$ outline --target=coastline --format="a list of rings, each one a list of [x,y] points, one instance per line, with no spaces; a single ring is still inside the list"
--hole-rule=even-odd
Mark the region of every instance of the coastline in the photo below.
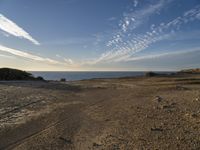
[[[66,72],[64,71],[60,72],[58,71],[42,72],[38,71],[34,72],[35,71],[31,72],[34,76],[42,76],[44,79],[49,80],[57,80],[57,81],[61,79],[61,78],[65,78],[68,81],[87,80],[90,79],[98,78],[96,79],[113,78],[118,78],[139,76],[143,76],[149,71],[70,71]],[[165,74],[176,73],[172,71],[158,71],[155,73],[160,73]]]

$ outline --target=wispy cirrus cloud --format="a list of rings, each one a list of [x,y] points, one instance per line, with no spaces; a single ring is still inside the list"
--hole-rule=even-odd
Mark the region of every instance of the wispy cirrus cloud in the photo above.
[[[146,21],[148,17],[159,11],[170,2],[173,0],[160,0],[152,4],[149,4],[142,8],[138,10],[134,11],[132,9],[128,12],[126,12],[123,14],[123,18],[120,20],[119,24],[119,28],[117,32],[115,33],[114,34],[111,40],[109,40],[107,44],[108,46],[112,46],[122,41],[125,36],[128,36],[125,34],[129,33],[128,34],[134,30]],[[138,1],[136,0],[132,2],[135,8],[138,4]]]
[[[164,7],[169,1],[167,0],[161,0],[153,4],[148,5],[145,7],[139,10],[127,13],[124,13],[124,17],[121,21],[119,25],[124,33],[125,32],[128,30],[132,30],[136,28],[141,24],[146,21],[146,18],[150,16]],[[137,4],[134,0],[134,5],[137,6]]]
[[[31,60],[43,62],[50,64],[61,64],[60,62],[49,58],[42,57],[35,55],[29,53],[14,49],[6,47],[7,46],[0,45],[0,51],[8,53],[13,55],[16,56],[24,58]]]
[[[5,17],[4,15],[0,14],[0,29],[5,32],[9,34],[17,37],[26,39],[30,41],[34,44],[36,45],[40,45],[40,43],[36,40],[28,33],[22,28],[17,25],[17,24]]]
[[[134,7],[137,7],[138,3],[139,3],[138,0],[134,0]]]
[[[1,54],[0,53],[0,57],[9,58],[13,58],[15,57],[7,55]]]
[[[113,42],[111,46],[109,44],[108,47],[111,47],[111,49],[104,53],[96,60],[92,63],[109,62],[114,62],[125,61],[130,58],[132,58],[134,54],[144,50],[154,43],[155,43],[161,40],[168,38],[175,33],[176,29],[177,30],[183,25],[190,22],[200,19],[200,4],[192,9],[183,13],[183,15],[176,18],[166,23],[163,22],[156,26],[157,25],[152,24],[150,28],[150,30],[143,34],[137,34],[139,35],[134,34],[127,38],[127,36],[122,38],[120,35],[115,37],[115,42]]]
[[[154,54],[143,56],[134,57],[126,59],[125,61],[136,61],[141,60],[152,59],[164,57],[174,55],[179,55],[191,53],[198,52],[200,51],[200,47],[198,47],[191,49],[183,50],[179,51],[181,50],[174,52],[170,52],[158,54]]]
[[[64,61],[68,64],[73,65],[74,63],[72,59],[68,58],[64,58]]]
[[[65,67],[69,66],[73,66],[71,65],[77,66],[77,64],[75,64],[73,60],[69,58],[65,58],[57,54],[57,57],[59,57],[63,59],[64,60],[59,60],[59,61],[57,60],[45,57],[38,56],[34,54],[29,53],[19,50],[7,47],[0,44],[0,51],[4,52],[2,53],[7,53],[12,55],[15,56],[24,58],[28,60],[38,61],[39,62],[43,62],[50,65],[56,65],[67,66]],[[1,57],[13,58],[15,58],[9,55],[0,54]]]
[[[60,59],[63,59],[65,63],[69,64],[70,65],[74,65],[75,64],[73,60],[69,58],[66,58],[58,54],[56,54],[56,57]]]

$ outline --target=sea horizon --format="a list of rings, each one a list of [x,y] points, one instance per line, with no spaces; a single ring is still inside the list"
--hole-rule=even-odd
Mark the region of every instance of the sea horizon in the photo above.
[[[144,76],[146,72],[150,72],[148,71],[28,71],[31,73],[36,77],[40,76],[44,78],[46,80],[59,80],[63,78],[67,80],[68,81],[73,81],[89,79],[102,78],[114,78],[129,77]],[[176,72],[174,71],[151,71],[153,72],[160,73],[164,73],[166,74]]]

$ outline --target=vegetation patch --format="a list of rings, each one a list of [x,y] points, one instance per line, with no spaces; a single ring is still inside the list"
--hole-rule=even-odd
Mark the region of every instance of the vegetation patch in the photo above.
[[[0,68],[0,80],[8,81],[11,80],[45,80],[41,77],[34,77],[32,74],[25,71],[17,70],[18,69],[4,68]]]

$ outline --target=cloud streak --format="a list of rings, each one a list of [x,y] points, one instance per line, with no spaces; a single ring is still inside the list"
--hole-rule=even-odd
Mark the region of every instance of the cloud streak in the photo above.
[[[66,58],[64,58],[64,61],[69,64],[72,65],[73,63],[72,59]]]
[[[63,60],[64,61],[59,61],[49,58],[39,56],[29,53],[19,50],[7,47],[0,44],[0,51],[5,52],[3,53],[8,53],[12,55],[24,58],[30,60],[41,62],[51,65],[56,65],[67,66],[65,67],[70,66],[75,66],[78,65],[74,63],[72,59],[68,58],[63,58],[62,56]],[[1,57],[14,58],[14,57],[1,54],[0,55]]]
[[[134,57],[126,59],[125,61],[137,61],[141,60],[152,59],[164,57],[174,55],[179,55],[191,53],[198,52],[200,51],[200,47],[199,47],[192,49],[188,50],[184,50],[175,52],[171,52],[159,54],[157,54],[142,56]]]
[[[1,54],[0,53],[0,57],[9,58],[13,58],[15,57],[7,55]]]
[[[20,57],[25,58],[31,60],[43,62],[50,64],[55,64],[53,65],[57,64],[61,64],[61,63],[55,60],[48,58],[46,58],[34,55],[29,53],[14,49],[6,47],[2,45],[0,45],[0,51],[4,52]]]
[[[20,27],[15,23],[7,18],[1,14],[0,15],[0,29],[5,32],[9,33],[9,34],[17,37],[26,39],[30,41],[34,44],[36,45],[40,45],[40,43],[32,37],[31,36],[30,34],[26,32],[23,28]]]
[[[139,3],[138,0],[134,0],[134,7],[137,7],[138,3]]]

